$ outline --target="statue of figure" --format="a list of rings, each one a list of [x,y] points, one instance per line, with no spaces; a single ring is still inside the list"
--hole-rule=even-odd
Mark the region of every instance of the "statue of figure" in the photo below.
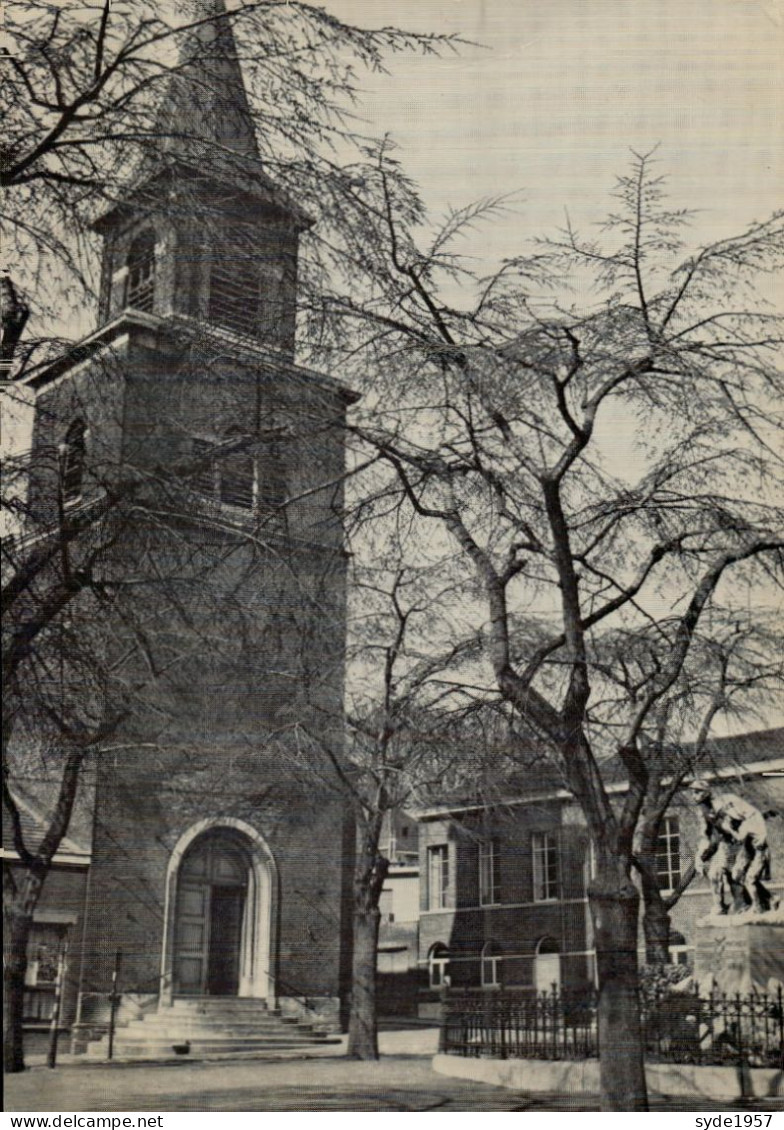
[[[737,860],[740,845],[714,833],[709,842],[704,835],[698,848],[696,864],[697,870],[708,878],[713,892],[713,903],[712,914],[742,913],[748,909],[745,888],[733,879],[733,870]]]
[[[763,883],[770,878],[770,855],[764,816],[756,807],[734,793],[714,793],[711,785],[706,780],[696,779],[689,788],[701,811],[704,823],[702,837],[698,845],[695,860],[695,868],[710,879],[714,895],[714,913],[724,914],[749,910],[759,913],[771,910],[772,896]]]

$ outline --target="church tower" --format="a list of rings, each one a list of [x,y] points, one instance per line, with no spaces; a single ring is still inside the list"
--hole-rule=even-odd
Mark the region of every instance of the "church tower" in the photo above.
[[[97,790],[93,850],[84,933],[71,948],[70,977],[79,977],[79,1046],[105,1033],[113,978],[122,997],[119,1019],[215,998],[237,998],[338,1024],[349,964],[349,876],[353,838],[342,804],[326,787],[307,736],[317,731],[340,757],[345,621],[345,571],[340,518],[344,464],[342,422],[353,395],[334,380],[296,365],[294,357],[299,239],[312,221],[267,175],[259,155],[234,37],[221,0],[197,0],[198,28],[187,36],[159,118],[160,146],[140,162],[127,188],[95,224],[103,243],[98,329],[69,354],[26,378],[36,396],[33,450],[58,452],[56,477],[41,475],[32,499],[42,515],[58,505],[75,511],[116,495],[106,521],[114,524],[100,568],[111,623],[101,623],[100,600],[84,613],[123,705],[122,721],[96,760]]]
[[[208,323],[293,356],[299,234],[311,224],[308,218],[267,176],[261,162],[234,39],[222,0],[200,0],[190,6],[197,17],[214,16],[184,39],[178,71],[172,78],[158,120],[161,141],[155,153],[147,156],[122,199],[95,225],[104,238],[104,255],[98,320],[107,322],[125,308]]]

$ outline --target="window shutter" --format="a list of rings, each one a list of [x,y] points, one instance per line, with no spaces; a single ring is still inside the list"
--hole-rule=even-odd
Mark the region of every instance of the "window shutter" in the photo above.
[[[84,469],[86,446],[86,429],[83,421],[76,421],[69,427],[65,440],[61,474],[62,493],[63,501],[67,503],[76,501],[81,497]]]
[[[218,461],[218,471],[220,487],[220,501],[244,509],[252,509],[254,504],[254,490],[255,468],[254,457],[245,451],[228,454]]]
[[[127,262],[128,270],[126,294],[126,305],[145,312],[152,312],[154,303],[155,263],[155,234],[149,231],[141,234],[133,242],[130,248]]]
[[[194,490],[211,497],[215,495],[215,466],[213,462],[205,460],[204,464],[193,474],[192,483]],[[192,452],[194,459],[200,459],[208,454],[214,446],[205,440],[193,439]]]

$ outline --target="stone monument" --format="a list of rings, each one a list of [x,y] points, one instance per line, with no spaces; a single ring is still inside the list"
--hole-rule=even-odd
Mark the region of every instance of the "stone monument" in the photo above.
[[[717,791],[706,781],[698,779],[689,787],[703,819],[703,832],[696,851],[695,868],[710,880],[713,892],[712,912],[696,924],[695,981],[703,994],[713,991],[731,995],[765,992],[784,982],[784,912],[765,885],[770,878],[770,856],[764,816],[754,805],[734,793]]]

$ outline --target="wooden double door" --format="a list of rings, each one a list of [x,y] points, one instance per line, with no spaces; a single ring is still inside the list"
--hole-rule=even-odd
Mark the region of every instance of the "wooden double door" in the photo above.
[[[230,834],[210,833],[197,840],[183,859],[178,879],[175,930],[174,993],[184,995],[208,995],[231,996],[239,993],[243,940],[243,933],[248,889],[249,859],[241,846]]]

